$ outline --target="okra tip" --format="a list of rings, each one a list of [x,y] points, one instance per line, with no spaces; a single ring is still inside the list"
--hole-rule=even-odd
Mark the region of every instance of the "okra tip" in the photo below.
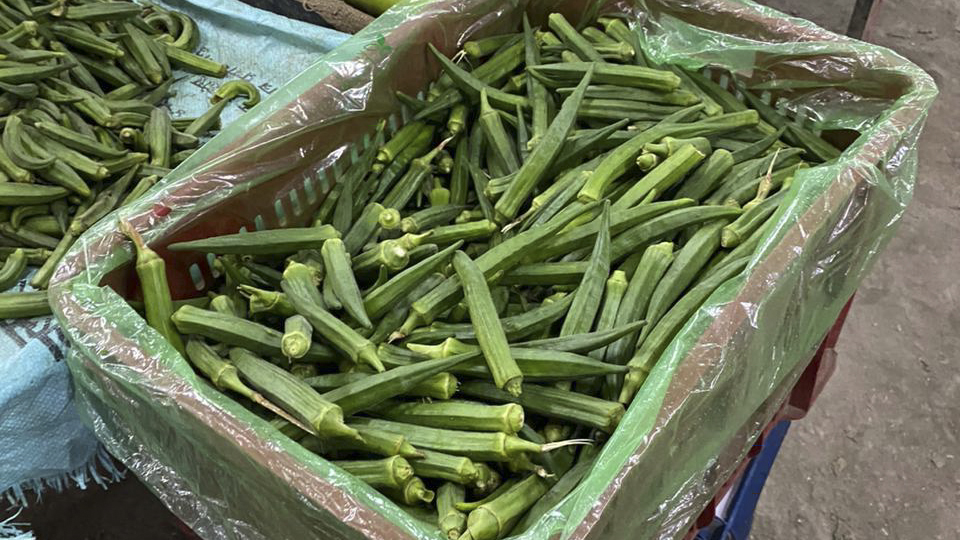
[[[385,371],[385,368],[376,351],[376,347],[371,344],[371,347],[364,347],[359,350],[357,357],[358,362],[365,364],[375,369],[379,373]]]
[[[647,373],[640,369],[632,369],[626,376],[619,397],[618,401],[626,407],[630,403],[645,381],[647,377]]]
[[[401,444],[399,450],[397,454],[407,459],[421,459],[425,457],[425,455],[414,447],[412,444],[405,440]]]
[[[522,376],[519,376],[512,378],[505,382],[503,389],[513,396],[518,398],[522,393]]]
[[[365,444],[365,441],[357,430],[348,426],[343,422],[342,413],[338,415],[339,407],[326,413],[318,423],[323,425],[322,433],[326,436],[337,437],[345,439],[350,439]]]
[[[725,248],[732,248],[738,246],[741,241],[740,233],[734,228],[728,226],[721,230],[721,246]]]

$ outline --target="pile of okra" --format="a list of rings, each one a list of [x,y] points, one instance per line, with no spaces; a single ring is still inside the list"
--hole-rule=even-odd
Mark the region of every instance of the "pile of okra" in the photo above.
[[[163,105],[177,76],[175,69],[221,78],[227,74],[227,66],[193,53],[201,37],[194,21],[182,13],[130,2],[2,0],[0,4],[0,197],[0,292],[9,290],[23,278],[29,265],[40,267],[28,282],[35,289],[45,289],[58,262],[81,233],[116,208],[139,198],[164,175],[194,152],[207,132],[219,128],[219,116],[231,99],[245,97],[244,106],[256,105],[260,92],[247,81],[233,81],[223,84],[211,99],[213,106],[198,118],[173,118]],[[0,294],[0,319],[49,314],[45,291]]]
[[[422,98],[398,95],[411,119],[389,137],[380,123],[370,146],[342,174],[308,227],[243,232],[170,244],[169,250],[213,254],[219,280],[205,306],[172,304],[162,261],[125,222],[122,226],[135,243],[148,323],[162,333],[212,384],[271,421],[279,431],[385,495],[453,540],[493,540],[524,531],[579,483],[675,334],[718,287],[743,271],[798,169],[835,158],[840,153],[812,132],[793,124],[747,92],[748,106],[702,74],[650,63],[623,18],[605,18],[580,30],[555,13],[542,28],[470,41],[451,60],[431,45],[428,52],[444,69]]]

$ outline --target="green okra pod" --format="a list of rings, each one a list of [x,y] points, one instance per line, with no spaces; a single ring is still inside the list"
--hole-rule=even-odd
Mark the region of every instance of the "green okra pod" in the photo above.
[[[183,343],[172,319],[174,312],[172,299],[166,275],[166,266],[164,260],[145,244],[137,231],[127,221],[121,221],[121,229],[124,233],[134,244],[136,251],[136,270],[139,280],[145,306],[147,323],[161,334],[182,355],[186,354]]]
[[[439,206],[431,206],[418,211],[402,219],[400,226],[401,231],[405,233],[416,233],[425,231],[438,226],[446,225],[450,223],[467,208],[464,204],[448,204]]]
[[[611,434],[625,414],[624,406],[617,402],[604,400],[583,394],[553,387],[530,384],[525,388],[525,392],[519,396],[512,396],[487,382],[471,381],[462,384],[460,391],[464,395],[488,401],[518,403],[528,412],[601,430]]]
[[[674,245],[670,242],[664,242],[648,246],[644,251],[636,271],[629,280],[614,323],[618,326],[626,325],[638,320],[645,314],[651,297],[659,282],[670,266],[674,258],[673,251]],[[606,361],[615,364],[625,364],[635,348],[640,331],[635,331],[614,342],[606,350]]]
[[[167,247],[172,251],[197,251],[220,254],[264,255],[281,254],[288,254],[304,249],[320,248],[326,240],[340,237],[335,229],[328,225],[315,227],[278,229],[237,233],[171,244]]]
[[[465,487],[453,482],[446,482],[437,489],[437,494],[436,503],[438,511],[438,526],[446,537],[450,540],[457,540],[466,528],[466,523],[467,515],[456,508],[456,504],[464,502],[466,495]]]
[[[312,431],[312,428],[308,428],[241,381],[237,367],[219,356],[210,346],[197,339],[188,339],[185,348],[187,358],[193,366],[206,376],[215,387],[223,391],[230,391],[241,395],[277,414],[286,421],[291,423],[301,429]]]
[[[428,505],[433,502],[435,496],[434,492],[426,488],[422,480],[415,476],[408,480],[400,491],[381,488],[391,497],[402,502],[407,505]],[[435,520],[431,518],[427,522]]]
[[[339,405],[348,415],[367,410],[390,398],[406,393],[423,381],[440,373],[448,371],[470,358],[468,354],[463,356],[424,361],[411,365],[399,367],[360,379],[352,383],[323,394],[324,398]]]
[[[408,250],[404,248],[395,240],[386,240],[371,247],[354,258],[352,263],[354,272],[358,274],[365,274],[376,273],[382,266],[391,271],[397,271],[401,270],[407,266],[410,259]]]
[[[498,230],[498,226],[493,222],[486,219],[482,220],[435,227],[429,231],[431,234],[429,238],[430,242],[439,245],[444,246],[455,243],[464,242],[471,242],[485,239],[490,237]]]
[[[735,163],[733,156],[728,150],[718,149],[711,154],[709,158],[696,169],[681,185],[675,197],[683,197],[698,200],[702,200],[713,191],[731,170]]]
[[[459,540],[494,540],[504,537],[527,510],[548,491],[549,485],[543,478],[533,474],[518,482],[500,496],[476,508],[468,514],[467,528]]]
[[[561,150],[563,143],[576,120],[576,112],[580,105],[586,88],[595,72],[591,66],[584,74],[575,92],[565,100],[560,110],[537,145],[533,148],[529,158],[518,171],[516,177],[502,197],[498,200],[495,208],[498,221],[504,223],[512,221],[534,189],[548,171]]]
[[[358,431],[343,424],[343,413],[339,407],[321,398],[318,393],[295,376],[248,351],[241,348],[231,348],[229,355],[232,363],[246,381],[269,399],[298,420],[313,429],[315,433],[325,436],[359,438]]]
[[[3,264],[0,268],[0,292],[7,291],[19,282],[25,271],[28,263],[26,252],[21,248],[17,248],[14,252],[6,256]]]
[[[579,462],[561,476],[556,482],[530,509],[516,524],[511,531],[511,534],[521,534],[532,526],[573,490],[590,471],[594,463],[594,459],[588,459]]]
[[[600,308],[604,284],[610,273],[610,202],[605,200],[599,224],[599,229],[594,245],[592,254],[579,285],[574,293],[574,299],[560,329],[560,337],[588,332],[593,326],[594,321]]]
[[[492,154],[501,168],[507,172],[513,172],[519,169],[520,165],[516,150],[502,123],[500,113],[491,107],[487,97],[487,92],[484,88],[480,94],[480,111],[478,121],[481,126],[487,142],[487,147],[492,150]]]
[[[220,78],[226,77],[227,72],[227,66],[209,59],[199,56],[190,52],[168,44],[163,43],[162,48],[172,64],[190,72]]]
[[[656,326],[660,318],[691,284],[708,261],[720,247],[721,229],[729,223],[729,219],[718,219],[702,226],[677,253],[669,268],[657,285],[650,299],[645,318],[649,324],[641,332],[638,345],[642,345],[646,337]]]
[[[285,357],[292,359],[300,359],[308,352],[312,343],[312,335],[313,329],[308,320],[304,317],[300,315],[294,315],[286,319],[284,323],[284,332],[281,339],[281,349]]]
[[[491,105],[509,112],[514,111],[517,105],[528,109],[529,103],[526,97],[509,94],[485,84],[479,79],[463,70],[445,56],[431,44],[427,44],[430,51],[440,62],[444,70],[453,80],[460,90],[474,102],[479,102],[481,91],[486,91]],[[518,53],[522,52],[522,46],[518,48]]]
[[[648,335],[627,365],[632,371],[627,375],[618,400],[624,404],[628,404],[640,389],[662,353],[673,338],[683,325],[720,285],[734,277],[745,269],[748,259],[743,258],[726,266],[707,278],[701,281],[682,296],[657,323],[652,332]]]
[[[617,209],[623,209],[632,207],[638,204],[651,192],[664,193],[680,180],[707,156],[691,144],[686,144],[667,158],[648,173],[639,181],[632,185],[616,202],[613,206]]]
[[[343,237],[343,242],[345,250],[351,255],[357,255],[361,250],[376,234],[380,226],[379,219],[385,208],[380,203],[372,202],[365,207],[360,215]]]
[[[430,478],[444,480],[463,485],[469,485],[476,482],[479,474],[474,463],[469,458],[441,453],[429,450],[422,450],[423,459],[414,460],[411,464],[417,476],[424,478]]]
[[[368,340],[324,309],[322,300],[314,279],[314,273],[308,266],[295,262],[288,265],[283,274],[282,289],[299,314],[306,318],[317,333],[325,338],[335,347],[346,353],[354,362],[363,363],[372,367],[378,371],[383,371],[383,366],[376,354],[376,347]]]
[[[483,273],[473,260],[464,253],[459,251],[454,254],[453,265],[462,286],[470,315],[471,322],[476,330],[477,339],[488,367],[498,388],[504,389],[512,395],[519,395],[522,391],[523,375],[510,352],[507,338],[499,318]]]
[[[264,313],[268,313],[286,317],[296,314],[296,310],[287,298],[285,294],[281,292],[261,289],[253,286],[241,284],[237,287],[239,294],[248,300],[248,308],[251,315]]]
[[[0,294],[0,317],[6,319],[25,318],[50,315],[52,311],[48,301],[48,297],[46,291],[35,291],[31,292],[22,292],[6,293]]]
[[[670,201],[666,201],[637,205],[629,209],[612,211],[610,221],[610,233],[613,237],[614,252],[616,255],[616,246],[620,235],[639,227],[650,228],[658,234],[668,234],[670,230],[659,232],[663,229],[658,224],[670,225],[675,221],[683,221],[694,218],[702,213],[710,215],[717,212],[712,209],[706,211],[701,207],[694,207],[695,202],[690,199],[676,199]],[[553,237],[538,247],[538,257],[550,258],[567,254],[576,250],[587,247],[594,241],[599,230],[599,219],[595,220]],[[739,213],[728,208],[719,213],[722,215],[730,215]]]
[[[738,208],[727,206],[701,206],[692,208],[683,208],[657,217],[623,232],[613,240],[612,251],[612,259],[616,261],[621,259],[641,245],[667,234],[679,231],[689,226],[719,219],[732,219],[738,216],[742,211]]]
[[[404,435],[412,445],[419,448],[467,457],[476,462],[507,462],[514,456],[521,453],[540,453],[553,447],[537,444],[500,432],[473,432],[441,429],[371,418],[356,418],[354,424]]]
[[[402,489],[405,483],[413,477],[414,469],[406,459],[400,456],[393,456],[386,458],[373,460],[332,461],[332,463],[359,479],[374,487],[385,488]]]
[[[350,256],[344,246],[344,242],[336,238],[324,242],[321,252],[326,272],[324,282],[329,284],[332,290],[348,314],[365,328],[372,328],[373,326],[365,310],[362,297],[350,264]]]
[[[723,228],[721,232],[721,246],[725,248],[735,248],[764,224],[777,209],[786,197],[786,191],[782,191],[750,207],[733,222]]]
[[[435,272],[451,258],[454,252],[463,244],[457,242],[434,255],[401,272],[382,285],[367,293],[363,299],[363,307],[368,315],[377,319],[394,306],[396,302],[403,298],[423,280]]]
[[[522,407],[514,404],[500,405],[488,405],[476,402],[460,401],[446,401],[430,403],[409,403],[387,402],[375,409],[375,414],[394,421],[439,428],[469,431],[490,431],[516,434],[524,424],[524,413]]]
[[[184,334],[202,336],[221,343],[246,349],[265,356],[282,357],[282,333],[271,328],[249,320],[199,308],[189,305],[183,305],[170,317],[178,331]],[[333,362],[339,359],[334,351],[315,342],[300,361],[309,362]]]
[[[601,62],[602,58],[590,42],[575,29],[565,18],[561,13],[551,13],[548,17],[548,26],[562,42],[582,60],[585,62]]]
[[[239,304],[237,303],[229,296],[223,294],[212,297],[210,301],[210,309],[221,313],[241,318],[245,316],[245,312]]]

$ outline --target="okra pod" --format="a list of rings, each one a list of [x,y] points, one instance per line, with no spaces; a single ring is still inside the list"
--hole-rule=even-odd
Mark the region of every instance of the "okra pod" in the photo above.
[[[245,380],[269,399],[322,436],[360,438],[358,431],[343,424],[343,413],[339,407],[323,399],[310,387],[288,372],[258,357],[249,351],[241,348],[232,348],[229,353],[230,359]]]
[[[605,200],[599,223],[599,229],[594,245],[592,254],[579,285],[573,294],[574,299],[560,329],[560,337],[588,332],[592,328],[600,306],[604,284],[610,273],[610,202]]]
[[[209,346],[197,339],[189,339],[185,347],[186,355],[192,365],[202,373],[213,383],[215,387],[223,391],[231,391],[241,395],[277,414],[286,421],[306,431],[312,431],[312,428],[308,428],[289,415],[283,410],[267,400],[264,396],[255,391],[241,381],[237,367],[222,358]]]
[[[363,299],[363,308],[370,317],[378,318],[395,305],[395,303],[405,296],[423,280],[435,272],[448,261],[455,251],[463,244],[457,242],[442,251],[401,272],[382,285],[367,293]]]
[[[292,253],[304,249],[320,248],[326,240],[339,237],[339,233],[328,224],[316,227],[280,229],[246,232],[175,243],[168,246],[171,251],[196,251],[220,254],[268,255]]]
[[[360,215],[343,237],[343,242],[345,250],[351,255],[356,255],[376,234],[380,226],[379,219],[385,208],[380,203],[372,202],[365,207]]]
[[[406,403],[388,402],[375,409],[375,414],[394,421],[439,428],[469,431],[490,431],[516,434],[523,425],[524,415],[522,407],[513,404],[494,406],[474,402],[460,401],[446,401],[431,403]]]
[[[456,456],[428,450],[422,450],[422,459],[414,460],[411,464],[417,476],[424,478],[440,479],[463,485],[473,484],[477,479],[479,474],[474,463],[468,457]]]
[[[503,224],[513,220],[536,186],[548,171],[561,150],[563,143],[576,120],[576,112],[583,98],[583,94],[594,73],[592,66],[584,73],[576,91],[567,98],[551,124],[520,169],[504,195],[498,200],[495,208],[498,221]]]
[[[673,250],[674,245],[670,242],[664,242],[648,246],[644,251],[636,271],[630,279],[617,312],[615,324],[620,327],[638,320],[645,314],[651,297],[659,282],[670,266],[674,259]],[[606,350],[606,362],[622,365],[626,363],[636,346],[639,331],[634,331],[612,343]]]
[[[565,18],[561,13],[551,13],[548,17],[548,25],[555,35],[581,59],[586,62],[601,62],[602,58],[590,42],[575,29]]]
[[[469,359],[469,355],[432,360],[426,360],[415,364],[399,367],[360,379],[352,383],[323,394],[324,398],[339,405],[348,416],[369,409],[390,398],[406,393],[419,383],[442,372],[446,372]]]
[[[545,445],[540,445],[500,432],[475,432],[440,429],[378,419],[356,418],[353,422],[358,425],[404,435],[412,445],[419,448],[467,457],[475,461],[484,462],[507,462],[514,456],[521,453],[539,453],[545,450]]]
[[[664,235],[681,230],[689,226],[719,219],[734,218],[741,213],[741,209],[728,206],[702,206],[693,208],[685,208],[668,213],[631,228],[614,238],[612,249],[612,259],[616,261],[621,259],[639,246]]]
[[[462,383],[460,391],[464,395],[485,400],[503,403],[507,402],[518,403],[527,411],[548,417],[602,430],[611,434],[625,414],[624,408],[620,403],[604,400],[583,394],[549,386],[529,385],[521,396],[514,397],[498,389],[489,383],[478,381]]]
[[[638,345],[642,345],[646,337],[656,326],[660,318],[690,285],[707,262],[720,247],[720,231],[729,223],[729,219],[718,219],[702,226],[677,253],[673,261],[654,291],[650,299],[645,318],[648,324],[641,333]]]
[[[668,190],[704,159],[706,156],[691,144],[686,144],[645,175],[642,179],[631,186],[616,202],[613,206],[618,209],[630,208],[638,204],[651,192],[662,193]]]
[[[374,487],[385,488],[402,489],[404,485],[414,474],[414,469],[408,461],[399,455],[386,458],[373,460],[332,461],[332,463],[362,481]]]
[[[549,485],[543,478],[533,474],[518,482],[500,496],[482,505],[469,513],[467,523],[467,529],[459,540],[496,540],[505,536],[525,512],[548,491]]]
[[[284,332],[281,339],[281,349],[285,357],[289,359],[300,359],[308,352],[312,343],[312,335],[313,329],[308,320],[300,315],[294,315],[286,319],[284,323]]]
[[[186,305],[179,308],[171,318],[178,331],[184,334],[202,336],[231,346],[240,347],[265,356],[282,357],[282,333],[266,326],[241,318]],[[300,361],[319,362],[332,362],[338,359],[334,351],[315,342]]]
[[[711,154],[709,158],[694,171],[682,184],[675,196],[689,198],[696,200],[701,200],[711,193],[731,170],[735,163],[733,156],[730,152],[719,148]]]
[[[0,293],[8,290],[19,282],[25,271],[28,263],[27,257],[25,251],[18,247],[14,252],[7,256],[0,270]]]
[[[466,528],[466,523],[467,515],[456,508],[456,504],[464,502],[466,494],[464,487],[454,482],[446,482],[437,489],[436,505],[438,510],[438,526],[446,537],[450,540],[457,540]]]
[[[481,91],[486,91],[491,105],[503,110],[511,112],[518,106],[525,108],[529,108],[529,103],[526,97],[506,93],[490,86],[460,68],[445,56],[431,44],[428,44],[428,48],[441,64],[444,70],[451,78],[461,91],[474,102],[479,102]],[[522,46],[518,49],[518,53],[522,50]]]
[[[348,314],[365,328],[372,328],[373,326],[364,308],[364,303],[358,286],[350,265],[350,257],[341,239],[335,238],[325,241],[321,248],[321,252],[326,272],[324,282],[328,283]]]
[[[6,293],[0,294],[0,318],[6,319],[25,318],[49,315],[52,313],[48,300],[46,291],[35,291],[33,292],[22,292]]]
[[[171,295],[166,275],[166,266],[164,260],[145,244],[137,231],[127,221],[121,221],[121,228],[124,233],[134,244],[136,251],[136,269],[145,306],[147,323],[161,334],[182,355],[186,355],[183,343],[172,319],[174,312]]]
[[[470,242],[481,240],[491,237],[499,228],[494,222],[485,219],[464,223],[459,223],[450,225],[438,226],[430,230],[430,242],[443,246],[455,243]]]
[[[401,501],[407,505],[427,505],[433,502],[435,496],[434,492],[426,488],[422,480],[415,476],[406,482],[401,491],[391,490],[386,490],[393,498]],[[431,522],[435,520],[431,518],[427,522]]]
[[[325,338],[335,347],[346,353],[354,362],[363,363],[372,367],[378,371],[383,371],[383,366],[377,356],[376,347],[368,340],[324,309],[314,279],[313,271],[308,267],[300,263],[291,263],[283,273],[282,289],[299,314],[306,318],[317,333]]]
[[[476,330],[477,339],[488,367],[498,388],[504,389],[512,395],[519,395],[522,390],[522,373],[510,353],[506,335],[499,319],[483,273],[473,260],[464,253],[459,251],[454,254],[453,264],[462,286],[470,315],[470,319]]]
[[[745,269],[748,259],[743,258],[728,265],[696,285],[683,295],[656,324],[654,330],[648,335],[627,365],[632,371],[627,375],[618,400],[624,404],[628,404],[639,390],[667,346],[683,325],[720,285],[734,277]]]
[[[694,207],[695,202],[690,199],[677,199],[670,201],[664,201],[638,205],[628,209],[611,211],[610,233],[613,237],[614,255],[615,260],[617,242],[619,237],[636,228],[652,229],[657,236],[671,232],[667,227],[678,221],[684,222],[689,219],[697,220],[701,213],[714,214],[715,210],[706,210],[702,207]],[[556,236],[538,247],[538,257],[549,258],[566,254],[590,245],[599,231],[599,221],[595,219],[590,222]],[[739,213],[725,208],[720,215],[730,215]],[[647,241],[641,238],[637,243]]]

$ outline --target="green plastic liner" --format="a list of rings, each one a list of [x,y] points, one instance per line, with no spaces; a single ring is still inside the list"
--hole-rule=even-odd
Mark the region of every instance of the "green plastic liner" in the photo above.
[[[438,75],[439,68],[425,47],[429,41],[449,55],[468,39],[517,30],[524,9],[541,26],[550,12],[561,11],[574,23],[602,12],[624,14],[655,60],[677,62],[727,83],[730,75],[797,119],[849,145],[838,160],[800,172],[747,270],[720,288],[672,341],[582,484],[520,538],[567,539],[680,538],[744,456],[791,389],[830,326],[895,230],[913,193],[917,167],[917,140],[937,90],[928,74],[892,51],[832,34],[812,24],[742,0],[638,0],[601,4],[567,1],[452,0],[407,2],[396,6],[216,136],[137,203],[119,211],[168,262],[169,278],[177,299],[199,296],[211,279],[207,260],[199,254],[167,252],[170,243],[237,231],[303,225],[356,152],[355,143],[367,144],[378,120],[389,117],[392,131],[404,122],[394,91],[415,95]],[[129,245],[118,232],[116,215],[91,228],[66,256],[49,289],[55,312],[73,345],[68,360],[82,413],[108,447],[201,537],[274,540],[443,538],[379,494],[275,431],[265,422],[195,376],[186,361],[122,300],[138,297]]]

